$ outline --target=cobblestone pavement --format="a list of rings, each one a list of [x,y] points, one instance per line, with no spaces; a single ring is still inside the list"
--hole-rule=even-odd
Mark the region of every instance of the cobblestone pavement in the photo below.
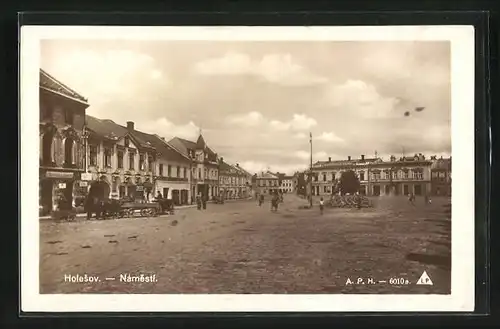
[[[51,221],[40,221],[40,293],[319,293],[425,293],[450,294],[450,219],[445,213],[445,199],[435,199],[432,205],[425,205],[419,199],[414,207],[403,198],[376,199],[374,208],[358,209],[327,209],[322,216],[318,208],[299,210],[298,205],[306,202],[294,196],[287,196],[277,213],[271,212],[269,202],[260,208],[254,201],[233,202],[222,205],[209,205],[207,210],[202,211],[192,208],[180,210],[171,217],[143,218],[55,223]],[[93,276],[100,277],[96,283],[79,283],[65,282],[65,275]],[[122,282],[119,278],[126,276],[155,275],[153,282]],[[424,270],[433,281],[433,285],[415,285]],[[345,284],[349,279],[355,283],[362,277],[364,284]]]

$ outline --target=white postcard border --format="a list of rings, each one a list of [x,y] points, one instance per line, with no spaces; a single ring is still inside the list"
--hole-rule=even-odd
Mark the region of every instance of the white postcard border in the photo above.
[[[415,26],[313,27],[152,27],[70,26],[22,26],[21,31],[20,73],[21,173],[21,311],[26,312],[353,312],[367,312],[378,311],[391,312],[474,311],[475,261],[474,240],[474,164],[474,28],[470,26]],[[38,161],[39,143],[38,137],[39,117],[38,87],[40,63],[40,43],[41,39],[92,39],[179,40],[217,40],[262,41],[267,40],[396,41],[450,40],[451,45],[452,107],[452,170],[454,179],[452,183],[452,286],[450,295],[216,295],[209,295],[77,294],[39,294],[39,234],[38,189],[34,183],[39,181]]]

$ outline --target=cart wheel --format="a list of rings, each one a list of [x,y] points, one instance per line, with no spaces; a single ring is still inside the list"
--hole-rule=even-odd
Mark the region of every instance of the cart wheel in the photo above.
[[[133,217],[134,215],[134,210],[133,209],[129,209],[128,212],[128,217]]]
[[[143,209],[140,211],[141,215],[141,216],[146,217],[149,215],[149,209]]]

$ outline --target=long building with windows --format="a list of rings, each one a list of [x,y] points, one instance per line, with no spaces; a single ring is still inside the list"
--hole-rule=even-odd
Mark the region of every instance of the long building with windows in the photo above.
[[[410,194],[419,195],[431,194],[431,160],[426,159],[424,155],[420,154],[416,154],[412,157],[402,157],[397,159],[395,156],[391,156],[389,160],[385,161],[380,158],[367,158],[363,155],[359,158],[353,160],[350,156],[344,160],[333,160],[330,158],[326,161],[319,161],[313,164],[312,171],[312,195],[328,195],[335,192],[335,187],[339,180],[343,172],[350,170],[354,171],[360,182],[360,194],[372,196],[389,195],[406,195]]]

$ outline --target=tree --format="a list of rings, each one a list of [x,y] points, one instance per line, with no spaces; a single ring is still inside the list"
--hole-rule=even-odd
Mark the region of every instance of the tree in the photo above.
[[[304,175],[304,173],[297,173],[297,194],[301,195],[305,195],[306,193],[306,183]]]
[[[342,195],[349,193],[349,194],[353,194],[359,191],[360,185],[359,179],[358,178],[354,171],[350,170],[349,170],[342,173],[340,179],[340,190]]]

